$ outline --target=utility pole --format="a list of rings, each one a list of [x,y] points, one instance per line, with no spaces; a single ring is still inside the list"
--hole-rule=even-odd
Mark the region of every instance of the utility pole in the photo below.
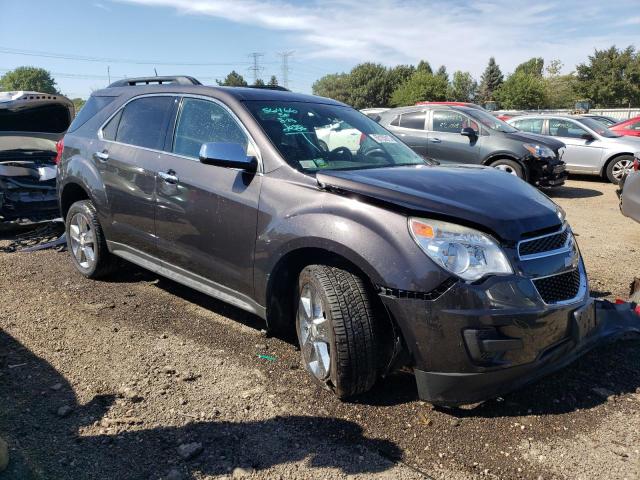
[[[253,83],[256,84],[258,79],[260,78],[260,74],[264,68],[260,64],[260,58],[264,56],[264,53],[254,52],[248,56],[253,59],[253,65],[249,67],[249,70],[252,71],[253,77]]]
[[[281,68],[282,76],[282,82],[284,87],[288,89],[289,83],[289,75],[290,71],[289,64],[289,59],[294,53],[294,51],[287,51],[278,53],[282,60]]]
[[[111,84],[110,75],[110,66],[107,66],[108,82],[108,84]]]

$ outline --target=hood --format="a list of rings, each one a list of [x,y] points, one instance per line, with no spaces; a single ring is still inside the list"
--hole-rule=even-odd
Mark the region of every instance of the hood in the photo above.
[[[552,137],[543,135],[525,132],[517,131],[519,132],[508,133],[504,133],[511,139],[521,141],[524,143],[535,143],[543,145],[548,147],[555,151],[560,148],[565,147],[564,143]]]
[[[55,151],[55,142],[61,138],[73,119],[74,113],[73,103],[67,98],[63,96],[33,92],[0,92],[0,151],[15,150],[50,150]]]
[[[320,185],[328,189],[335,189],[353,193],[376,202],[394,206],[414,214],[448,219],[469,225],[494,234],[503,240],[516,243],[523,235],[562,225],[558,215],[558,207],[547,197],[530,185],[514,176],[492,168],[464,165],[381,168],[343,171],[325,171],[316,173]]]

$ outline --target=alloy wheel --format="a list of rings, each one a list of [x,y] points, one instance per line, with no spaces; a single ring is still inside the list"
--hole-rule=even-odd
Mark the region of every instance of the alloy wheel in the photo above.
[[[299,334],[300,345],[306,368],[320,381],[325,381],[330,375],[331,362],[330,349],[329,322],[326,317],[326,312],[320,294],[312,284],[305,284],[301,290],[298,311]]]
[[[625,174],[629,173],[632,170],[633,160],[623,159],[616,162],[613,166],[611,171],[613,176],[616,180],[620,181]]]
[[[85,269],[89,269],[94,266],[96,259],[95,233],[91,223],[87,217],[81,213],[77,213],[71,218],[69,231],[72,253],[80,266]]]
[[[515,176],[518,176],[518,174],[514,168],[510,165],[504,164],[498,164],[493,167],[497,169],[505,172]]]

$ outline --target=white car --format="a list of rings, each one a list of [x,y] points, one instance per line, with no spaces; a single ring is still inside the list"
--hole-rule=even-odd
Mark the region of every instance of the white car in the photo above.
[[[353,154],[357,153],[360,147],[361,139],[361,133],[359,130],[352,128],[347,124],[343,122],[340,122],[316,129],[316,133],[321,147],[327,151],[331,151],[340,147],[347,147]]]
[[[507,122],[521,131],[555,137],[567,145],[562,157],[568,172],[603,176],[613,183],[617,184],[625,174],[631,170],[635,152],[640,149],[640,138],[621,136],[610,130],[601,123],[592,118],[581,116],[555,115],[529,115],[511,118]]]

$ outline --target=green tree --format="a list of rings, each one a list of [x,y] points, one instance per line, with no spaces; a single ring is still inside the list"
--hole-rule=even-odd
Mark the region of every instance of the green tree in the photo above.
[[[516,71],[507,78],[507,79],[494,94],[496,99],[500,104],[502,108],[509,109],[537,109],[546,106],[547,101],[546,96],[546,84],[543,78],[520,71]]]
[[[73,98],[72,101],[73,102],[76,115],[79,112],[86,102],[86,100],[81,98]]]
[[[353,68],[349,74],[348,79],[350,94],[350,99],[349,104],[356,109],[375,107],[384,107],[389,104],[389,100],[394,89],[389,77],[387,68],[380,64],[368,62],[357,65]]]
[[[389,69],[387,75],[391,90],[394,91],[408,80],[413,74],[416,70],[414,66],[408,65],[399,65]]]
[[[448,84],[442,77],[430,74],[423,71],[417,71],[412,75],[410,79],[394,91],[390,99],[390,105],[397,106],[413,105],[420,101],[441,101],[446,99]]]
[[[275,75],[272,75],[268,83],[268,85],[273,87],[274,86],[278,86],[278,81]]]
[[[449,76],[445,66],[443,65],[441,65],[436,72],[435,75],[440,77],[444,79],[447,83],[449,80]]]
[[[630,46],[623,50],[619,50],[614,46],[604,50],[595,50],[594,54],[590,56],[588,62],[581,64],[577,66],[577,75],[576,90],[578,95],[590,99],[596,107],[627,107],[640,106],[640,53],[635,51],[634,47]]]
[[[562,62],[556,59],[549,62],[549,64],[546,68],[546,76],[545,76],[547,107],[556,109],[569,108],[573,108],[577,99],[575,88],[576,79],[573,73],[565,75],[561,74],[563,66]]]
[[[430,74],[433,74],[433,71],[429,63],[430,62],[424,61],[426,60],[421,60],[418,64],[416,68],[416,71]]]
[[[34,91],[44,93],[55,94],[59,93],[56,87],[56,83],[50,72],[44,69],[30,66],[22,66],[6,73],[0,78],[0,90],[10,91],[17,90]]]
[[[452,80],[449,86],[447,94],[447,99],[452,101],[469,102],[473,101],[478,87],[477,83],[473,78],[469,72],[456,71],[453,74]]]
[[[238,73],[233,69],[222,81],[216,79],[216,83],[221,86],[246,86],[248,85],[246,81],[243,76]]]
[[[522,63],[516,67],[514,73],[522,72],[523,73],[539,77],[542,77],[543,73],[544,65],[544,59],[541,57],[534,57],[525,62]]]
[[[262,80],[263,79],[257,78],[254,84],[254,86],[257,86],[261,87],[265,86],[265,82]]]
[[[340,73],[338,74],[329,74],[322,77],[313,83],[312,88],[312,94],[334,99],[344,103],[350,104],[351,98],[351,94],[349,80],[349,75],[345,73]]]
[[[494,100],[494,94],[503,82],[504,78],[500,69],[496,62],[494,57],[491,57],[487,67],[482,75],[479,90],[479,97],[481,102],[485,102]]]

